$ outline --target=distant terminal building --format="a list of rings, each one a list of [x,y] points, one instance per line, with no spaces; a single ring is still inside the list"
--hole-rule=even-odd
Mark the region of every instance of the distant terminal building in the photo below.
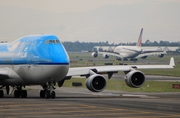
[[[180,47],[171,47],[165,46],[167,47],[163,47],[163,50],[166,51],[177,51]]]

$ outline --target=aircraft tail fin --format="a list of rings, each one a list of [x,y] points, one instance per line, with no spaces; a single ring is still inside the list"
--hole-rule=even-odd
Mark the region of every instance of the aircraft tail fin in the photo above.
[[[136,45],[137,47],[141,47],[142,41],[143,28],[141,28],[141,31],[139,36],[138,41]]]

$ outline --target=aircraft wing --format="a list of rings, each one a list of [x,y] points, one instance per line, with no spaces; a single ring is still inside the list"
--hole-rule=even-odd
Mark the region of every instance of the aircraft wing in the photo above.
[[[104,90],[106,86],[106,78],[101,74],[106,74],[108,75],[108,79],[110,79],[114,73],[116,73],[119,71],[124,71],[125,74],[124,79],[127,86],[134,88],[138,88],[142,86],[144,84],[145,80],[145,75],[140,71],[136,69],[162,69],[173,68],[174,66],[174,60],[172,57],[169,65],[121,65],[107,66],[103,66],[85,67],[81,67],[69,68],[69,71],[66,76],[65,79],[66,80],[70,79],[73,76],[84,76],[87,78],[86,81],[86,86],[90,91],[95,92],[100,92]],[[58,86],[62,86],[62,81],[58,82]]]
[[[174,62],[174,58],[172,57],[170,60],[170,61],[169,65],[122,65],[106,66],[101,66],[85,67],[78,67],[70,68],[68,73],[67,76],[85,76],[90,75],[93,70],[94,73],[101,74],[110,74],[110,75],[114,73],[118,73],[116,72],[121,71],[127,72],[130,71],[134,69],[163,69],[174,68],[175,64]]]
[[[116,66],[101,66],[87,67],[80,67],[70,68],[68,73],[67,76],[76,76],[80,75],[81,76],[90,74],[90,70],[93,70],[91,71],[95,72],[99,74],[102,73],[106,73],[111,72],[115,73],[119,71],[130,71],[131,69],[131,67],[130,66],[122,65],[118,65],[120,66],[114,65]]]
[[[146,56],[157,55],[159,55],[164,54],[162,55],[167,54],[165,51],[151,51],[153,52],[149,51],[145,51],[147,52],[144,52],[138,55],[136,58],[140,58]]]

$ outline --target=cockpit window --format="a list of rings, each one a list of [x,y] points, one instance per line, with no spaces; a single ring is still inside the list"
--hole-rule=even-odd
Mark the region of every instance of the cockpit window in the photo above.
[[[60,44],[60,41],[58,40],[46,40],[45,44]]]

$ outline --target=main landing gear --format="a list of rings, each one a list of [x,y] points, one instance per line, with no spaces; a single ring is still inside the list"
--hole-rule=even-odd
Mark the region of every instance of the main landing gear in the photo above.
[[[42,85],[42,86],[44,90],[41,90],[40,92],[40,96],[41,98],[45,98],[49,99],[50,98],[54,99],[56,96],[54,89],[55,90],[54,84],[55,86],[55,83],[53,82],[47,82],[46,84]]]
[[[15,88],[17,88],[14,92],[14,97],[17,98],[21,98],[19,97],[26,98],[27,96],[27,90],[22,90],[22,86],[18,86]]]
[[[23,98],[26,98],[27,96],[27,91],[26,90],[22,90],[22,86],[16,86],[16,90],[14,92],[14,97],[17,98],[21,98],[19,97]],[[10,87],[8,86],[4,86],[0,87],[0,89],[1,89],[5,87],[6,87],[6,92],[8,95],[10,91]],[[0,90],[0,98],[3,98],[4,97],[4,93],[3,90]]]
[[[8,87],[9,89],[9,86],[1,86],[0,89],[0,98],[3,98],[4,96],[4,91],[2,90],[1,89],[5,87],[6,87],[7,95],[9,91]]]
[[[0,90],[0,98],[3,98],[4,96],[4,94],[3,90]]]

